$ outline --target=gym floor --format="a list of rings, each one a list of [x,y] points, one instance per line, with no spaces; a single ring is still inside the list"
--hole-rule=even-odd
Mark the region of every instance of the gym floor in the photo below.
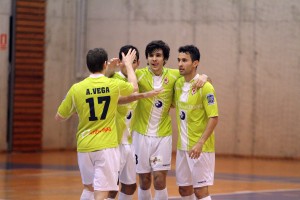
[[[47,199],[64,200],[79,199],[82,189],[80,175],[77,164],[76,151],[51,151],[40,153],[0,153],[0,200],[11,200],[15,199],[30,200],[49,200]],[[300,160],[272,159],[259,159],[239,157],[221,156],[216,156],[215,184],[209,189],[213,200],[300,200]],[[177,188],[175,174],[175,153],[172,162],[172,170],[168,173],[167,186],[170,200],[179,200],[180,198]],[[137,200],[137,191],[133,197]]]

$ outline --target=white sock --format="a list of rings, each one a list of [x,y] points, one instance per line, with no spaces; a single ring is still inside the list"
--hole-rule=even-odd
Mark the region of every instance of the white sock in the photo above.
[[[181,197],[182,199],[183,200],[195,200],[196,198],[194,194],[191,194],[193,195]]]
[[[88,191],[90,190],[83,189],[80,199],[81,200],[94,200],[94,192]]]
[[[142,190],[139,186],[138,191],[138,199],[141,200],[151,200],[152,198],[151,191],[150,189],[146,190]]]
[[[210,196],[206,196],[208,197],[202,198],[199,200],[212,200]]]
[[[108,198],[105,200],[116,200],[113,198]]]
[[[118,200],[132,200],[133,199],[133,195],[128,195],[124,193],[120,192],[119,195],[119,196]]]
[[[155,193],[154,200],[163,200],[163,199],[167,200],[168,199],[168,195],[167,188],[166,188],[162,190],[155,190]]]

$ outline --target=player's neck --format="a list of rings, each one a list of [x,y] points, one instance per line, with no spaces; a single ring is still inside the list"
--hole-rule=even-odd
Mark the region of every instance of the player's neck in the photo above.
[[[184,75],[184,77],[186,82],[190,82],[196,75],[196,71],[193,72],[189,74]]]

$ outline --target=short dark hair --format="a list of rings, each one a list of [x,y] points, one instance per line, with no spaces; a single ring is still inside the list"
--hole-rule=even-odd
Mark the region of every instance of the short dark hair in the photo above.
[[[138,62],[139,58],[139,53],[138,49],[134,46],[130,45],[125,45],[126,46],[122,46],[120,49],[119,54],[119,59],[122,60],[122,53],[124,53],[126,55],[128,53],[129,49],[136,50],[136,57]]]
[[[103,70],[103,66],[104,64],[108,59],[108,55],[106,51],[102,48],[96,48],[89,50],[86,57],[87,66],[89,70],[91,73],[100,72]]]
[[[148,54],[154,53],[152,52],[158,49],[162,49],[164,58],[164,60],[168,60],[169,59],[170,49],[168,45],[169,44],[167,44],[161,40],[155,40],[151,42],[146,46],[145,53],[146,58],[148,58]]]
[[[200,52],[198,48],[196,46],[192,45],[185,45],[187,46],[183,46],[179,47],[178,52],[181,53],[189,53],[191,57],[192,61],[198,60],[199,62],[200,60]]]

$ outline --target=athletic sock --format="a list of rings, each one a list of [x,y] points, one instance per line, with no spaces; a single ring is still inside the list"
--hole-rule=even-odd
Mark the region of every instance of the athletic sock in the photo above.
[[[162,190],[155,190],[155,193],[154,200],[161,200],[166,199],[167,200],[168,199],[168,195],[167,188],[166,188]]]
[[[193,195],[181,197],[182,199],[183,200],[196,200],[196,198],[194,194],[191,194]]]
[[[148,200],[152,199],[151,191],[150,189],[146,190],[142,190],[139,186],[138,191],[138,199],[141,200],[146,200],[150,199]]]
[[[206,196],[208,197],[202,198],[199,200],[212,200],[210,196]]]
[[[81,200],[94,200],[94,192],[88,191],[90,190],[83,189],[80,199]]]
[[[117,199],[122,200],[132,200],[133,199],[133,195],[128,195],[124,193],[120,192],[119,194],[119,198]]]

